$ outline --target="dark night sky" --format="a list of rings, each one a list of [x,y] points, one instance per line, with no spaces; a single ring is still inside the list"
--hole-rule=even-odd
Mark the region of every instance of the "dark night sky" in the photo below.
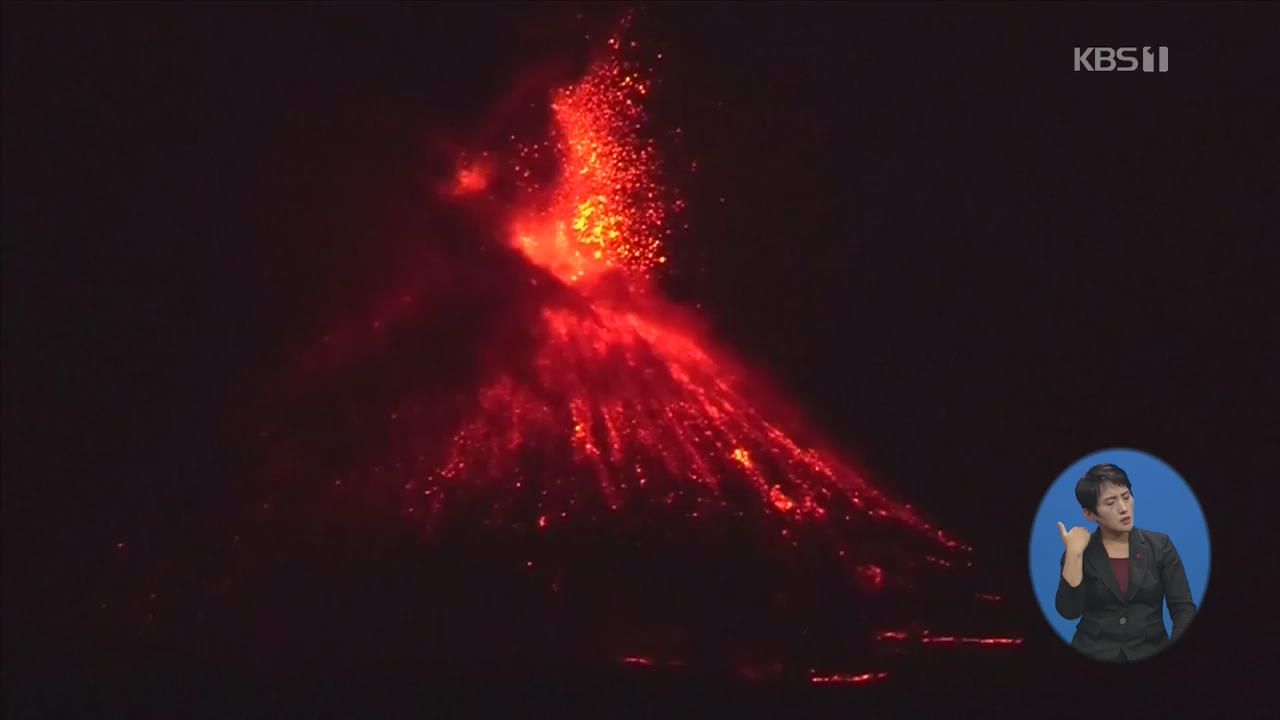
[[[1076,458],[1103,447],[1138,447],[1167,461],[1193,485],[1216,534],[1207,615],[1261,612],[1261,603],[1224,590],[1248,581],[1249,563],[1228,552],[1252,537],[1253,486],[1274,475],[1275,408],[1274,341],[1276,228],[1274,11],[1259,5],[757,5],[648,8],[636,34],[666,54],[651,117],[655,128],[682,128],[679,144],[667,142],[676,181],[689,201],[690,230],[674,239],[667,292],[708,315],[720,341],[766,372],[878,481],[986,552],[1036,621],[1029,583],[1021,590],[1029,522],[1047,485]],[[448,243],[449,226],[422,206],[431,183],[449,171],[432,138],[469,138],[521,74],[540,66],[562,74],[585,58],[582,31],[602,28],[616,8],[525,5],[4,6],[4,626],[40,623],[40,611],[99,574],[103,549],[122,537],[152,537],[151,555],[195,537],[245,501],[234,479],[243,461],[229,447],[229,429],[252,424],[229,405],[341,315],[376,299],[391,277],[419,257],[424,236]],[[1071,72],[1073,45],[1169,45],[1169,74]]]

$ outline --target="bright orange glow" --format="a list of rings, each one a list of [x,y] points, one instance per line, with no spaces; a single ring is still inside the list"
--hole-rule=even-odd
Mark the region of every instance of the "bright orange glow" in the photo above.
[[[638,68],[626,60],[617,45],[610,45],[613,51],[593,68],[577,85],[556,91],[551,103],[554,120],[554,136],[548,145],[561,160],[561,178],[541,207],[522,213],[513,227],[514,244],[536,263],[548,269],[566,282],[575,283],[616,268],[637,277],[645,277],[651,268],[666,261],[661,252],[662,238],[668,233],[664,189],[658,184],[659,162],[653,143],[640,137],[644,119],[641,101],[650,87]],[[529,147],[524,154],[537,155],[538,148]]]

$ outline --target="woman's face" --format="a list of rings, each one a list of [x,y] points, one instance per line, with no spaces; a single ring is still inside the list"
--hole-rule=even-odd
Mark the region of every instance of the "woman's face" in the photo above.
[[[1099,497],[1096,508],[1096,513],[1085,512],[1086,517],[1113,532],[1118,533],[1127,532],[1133,528],[1133,517],[1134,503],[1131,491],[1126,487],[1103,482],[1099,491]]]

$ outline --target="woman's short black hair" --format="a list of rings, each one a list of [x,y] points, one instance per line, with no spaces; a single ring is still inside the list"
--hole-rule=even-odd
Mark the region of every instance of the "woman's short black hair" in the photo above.
[[[1132,493],[1132,485],[1126,473],[1116,465],[1110,464],[1100,464],[1089,469],[1076,485],[1075,494],[1081,507],[1095,513],[1099,494],[1101,487],[1104,483],[1109,483],[1126,488]]]

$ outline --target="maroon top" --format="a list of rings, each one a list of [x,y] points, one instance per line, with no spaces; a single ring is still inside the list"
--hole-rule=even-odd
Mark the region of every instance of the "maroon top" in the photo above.
[[[1123,558],[1109,558],[1113,572],[1118,582],[1122,594],[1127,592],[1128,574],[1128,557]]]

